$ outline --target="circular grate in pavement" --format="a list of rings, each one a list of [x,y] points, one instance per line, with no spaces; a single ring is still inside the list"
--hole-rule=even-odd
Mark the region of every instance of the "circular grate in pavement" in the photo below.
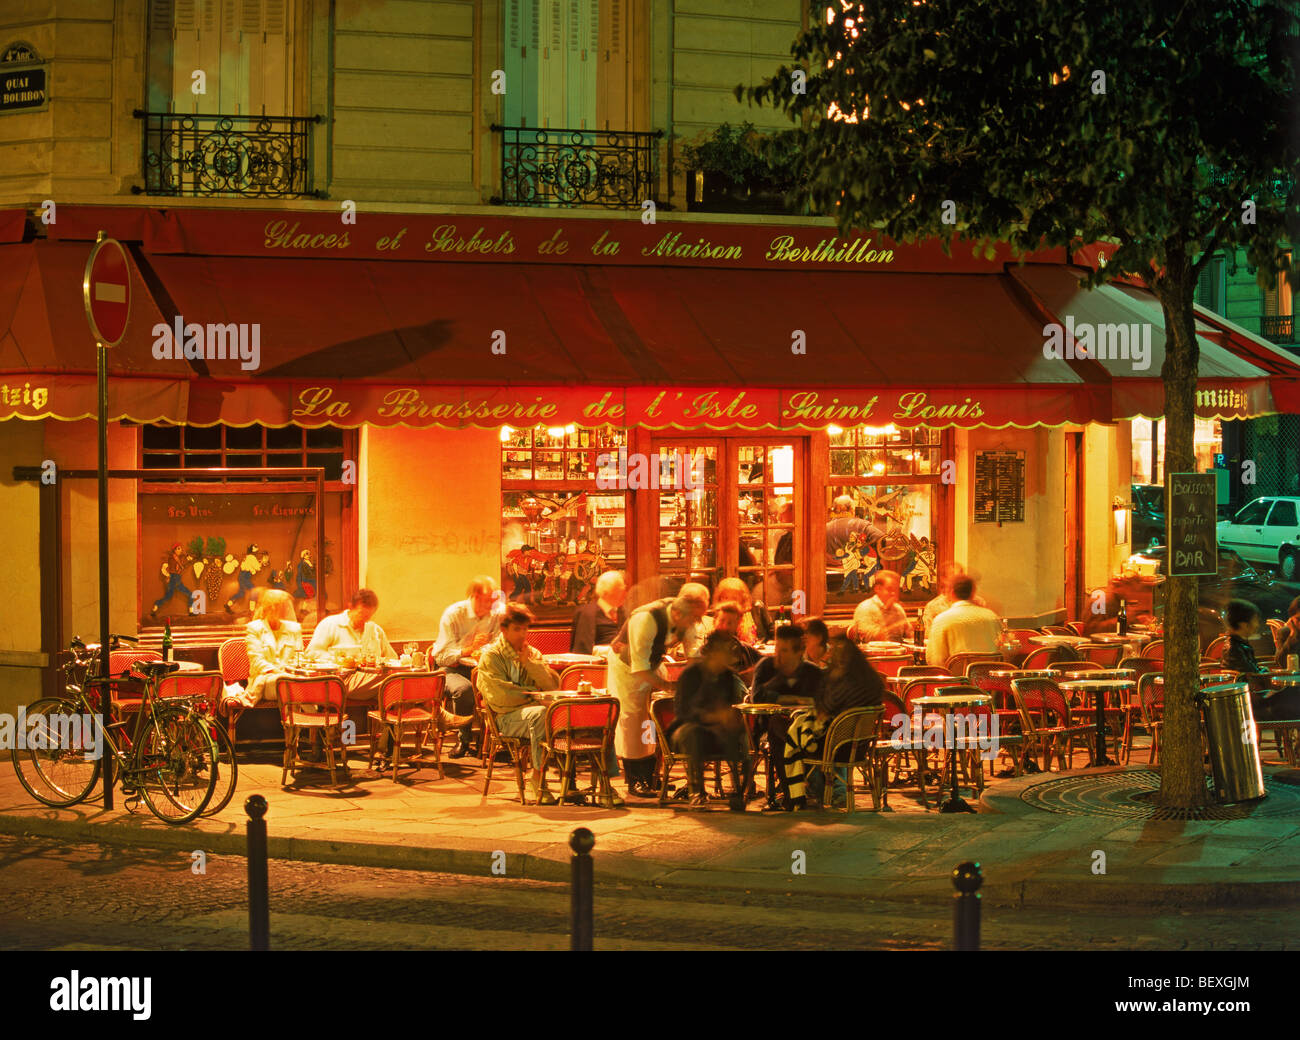
[[[1120,817],[1150,820],[1216,820],[1300,816],[1300,785],[1276,776],[1265,778],[1266,797],[1256,802],[1221,805],[1212,804],[1191,810],[1166,808],[1156,804],[1160,781],[1159,773],[1147,768],[1109,773],[1064,776],[1032,785],[1021,793],[1021,800],[1034,808],[1061,814]]]

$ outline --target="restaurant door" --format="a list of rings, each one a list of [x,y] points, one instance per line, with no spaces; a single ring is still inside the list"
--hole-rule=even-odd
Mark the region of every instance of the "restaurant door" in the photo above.
[[[742,577],[754,596],[772,608],[791,605],[795,591],[805,589],[803,510],[806,438],[750,436],[711,437],[654,437],[651,448],[663,461],[661,471],[673,479],[662,481],[653,518],[658,573],[674,586],[688,580],[701,582],[712,589],[722,577]],[[689,471],[681,460],[691,458]]]

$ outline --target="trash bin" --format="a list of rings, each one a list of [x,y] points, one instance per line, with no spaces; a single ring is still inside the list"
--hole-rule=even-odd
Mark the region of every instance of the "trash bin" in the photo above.
[[[1198,699],[1203,710],[1216,795],[1220,802],[1232,803],[1258,799],[1266,796],[1248,683],[1234,682],[1209,687],[1199,692]]]

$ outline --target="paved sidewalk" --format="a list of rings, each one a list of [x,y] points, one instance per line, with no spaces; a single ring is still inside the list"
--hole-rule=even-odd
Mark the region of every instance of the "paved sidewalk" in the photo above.
[[[745,815],[728,812],[724,801],[712,812],[684,812],[636,804],[616,811],[582,807],[521,807],[514,799],[513,775],[495,782],[485,800],[480,768],[450,762],[442,782],[428,769],[406,782],[367,778],[337,792],[321,786],[282,791],[278,764],[241,762],[238,792],[220,816],[180,828],[161,824],[142,805],[134,815],[122,811],[120,791],[113,812],[104,813],[98,800],[60,811],[39,805],[22,789],[6,757],[0,765],[0,831],[135,846],[202,849],[211,854],[244,854],[244,798],[256,792],[267,798],[271,856],[275,858],[486,875],[503,868],[508,876],[562,881],[568,877],[568,834],[581,825],[595,832],[596,875],[667,886],[714,887],[898,900],[927,899],[952,895],[949,873],[956,863],[971,858],[983,864],[985,899],[998,905],[1195,907],[1300,903],[1300,811],[1278,815],[1283,799],[1245,819],[1183,822],[1066,815],[1033,807],[1019,798],[1023,788],[1060,779],[1059,774],[998,781],[987,791],[976,815],[907,811],[875,815],[868,796],[859,797],[859,813],[760,814],[755,801]],[[1300,782],[1295,771],[1269,770],[1271,780]],[[1093,871],[1104,852],[1105,874]]]

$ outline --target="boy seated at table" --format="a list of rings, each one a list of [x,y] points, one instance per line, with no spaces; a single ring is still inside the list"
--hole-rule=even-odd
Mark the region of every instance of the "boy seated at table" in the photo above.
[[[781,625],[776,632],[774,657],[762,659],[756,667],[749,700],[756,703],[800,704],[814,698],[820,689],[824,673],[820,667],[804,658],[804,631],[799,625]],[[779,789],[787,790],[782,750],[791,719],[784,714],[776,714],[766,719],[755,719],[755,741],[765,732],[768,738],[769,756]],[[771,791],[768,798],[770,808],[777,808],[776,791]]]
[[[743,718],[733,706],[743,700],[746,694],[744,684],[735,670],[738,662],[738,640],[726,632],[715,630],[705,638],[699,658],[684,670],[678,680],[674,700],[674,720],[666,734],[675,750],[687,755],[688,805],[691,809],[707,807],[703,776],[705,759],[722,756],[737,769],[737,775],[744,776],[739,767],[745,756],[745,732]]]
[[[1290,686],[1274,689],[1268,679],[1268,669],[1257,662],[1250,639],[1259,633],[1262,621],[1260,613],[1253,603],[1235,598],[1229,602],[1225,611],[1225,624],[1229,637],[1229,644],[1222,657],[1222,662],[1227,668],[1245,675],[1249,684],[1253,713],[1256,721],[1276,721],[1300,719],[1300,686]]]

